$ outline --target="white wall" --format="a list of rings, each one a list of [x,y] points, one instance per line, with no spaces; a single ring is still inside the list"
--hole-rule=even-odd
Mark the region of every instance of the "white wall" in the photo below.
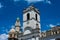
[[[24,25],[23,26],[24,28],[28,27],[32,27],[30,28],[34,29],[36,28],[36,24],[38,22],[33,19],[29,21],[23,23]],[[40,27],[40,23],[38,23],[39,25],[39,29]],[[29,24],[26,23],[29,22]]]
[[[36,19],[35,13],[36,14],[37,14],[37,19],[40,23],[40,15],[37,13],[32,10],[32,11],[27,12],[24,14],[23,15],[23,21],[26,21],[27,19],[27,14],[30,13],[30,19],[35,18]]]
[[[31,19],[33,20],[30,20],[26,22],[23,23],[23,31],[25,27],[26,29],[27,26],[32,28],[33,29],[37,28],[36,27],[36,23],[38,23],[39,24],[39,28],[40,27],[40,23],[39,23],[35,20],[33,19],[31,18],[35,18],[36,19],[35,13],[36,14],[37,14],[38,21],[40,22],[40,17],[38,13],[37,13],[32,10],[28,12],[27,11],[24,15],[23,13],[23,21],[26,21],[27,19],[27,13],[30,13],[30,19]],[[29,24],[26,23],[29,22]]]

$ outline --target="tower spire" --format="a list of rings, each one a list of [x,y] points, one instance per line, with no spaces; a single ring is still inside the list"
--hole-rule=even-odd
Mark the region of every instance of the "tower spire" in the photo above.
[[[15,24],[15,29],[18,33],[20,30],[20,25],[21,27],[20,22],[20,20],[18,16]]]
[[[15,26],[20,26],[20,21],[18,16],[15,24]]]

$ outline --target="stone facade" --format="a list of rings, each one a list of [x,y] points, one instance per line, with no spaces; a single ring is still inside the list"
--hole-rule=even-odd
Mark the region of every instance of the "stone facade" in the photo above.
[[[58,26],[51,28],[52,29],[45,32],[41,32],[40,28],[41,30],[40,19],[40,13],[38,9],[36,9],[33,5],[31,6],[30,6],[23,11],[23,25],[22,30],[24,31],[21,31],[21,28],[20,21],[19,17],[18,17],[14,26],[10,31],[9,34],[8,40],[59,40],[60,38],[60,26]]]
[[[22,28],[23,28],[23,32],[20,30],[21,28],[20,27],[22,26],[20,25],[20,21],[18,17],[14,26],[16,27],[11,29],[12,31],[9,32],[9,38],[13,38],[14,39],[14,38],[17,38],[18,40],[39,40],[40,39],[40,15],[39,15],[39,11],[37,9],[33,7],[33,5],[32,6],[30,6],[23,11],[23,27]],[[15,37],[16,35],[17,37]],[[13,33],[11,34],[11,33]],[[13,35],[11,36],[11,35]],[[14,36],[12,37],[12,36]],[[12,29],[13,29],[13,30]],[[14,33],[13,32],[14,32]],[[15,34],[16,33],[16,34]],[[14,37],[14,38],[13,37]]]
[[[41,36],[42,35],[40,39],[43,40],[59,40],[60,38],[60,26],[55,26],[57,27],[50,28],[52,29],[45,32],[41,32]]]

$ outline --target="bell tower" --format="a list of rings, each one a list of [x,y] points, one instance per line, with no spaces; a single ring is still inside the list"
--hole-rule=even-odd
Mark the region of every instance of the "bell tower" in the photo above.
[[[32,29],[36,29],[38,24],[39,28],[40,28],[40,17],[39,13],[41,13],[37,10],[39,9],[37,9],[32,5],[30,6],[22,12],[24,13],[23,16],[23,29],[24,31],[29,30],[30,32],[28,33],[31,33]]]

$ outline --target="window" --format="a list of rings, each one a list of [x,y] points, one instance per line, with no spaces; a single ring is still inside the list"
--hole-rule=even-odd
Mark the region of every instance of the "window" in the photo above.
[[[12,37],[12,34],[10,34],[10,37]]]
[[[55,33],[57,34],[57,30]]]
[[[28,12],[27,16],[27,20],[31,19],[30,18],[30,14]]]
[[[35,15],[36,17],[36,21],[37,19],[37,14]]]

